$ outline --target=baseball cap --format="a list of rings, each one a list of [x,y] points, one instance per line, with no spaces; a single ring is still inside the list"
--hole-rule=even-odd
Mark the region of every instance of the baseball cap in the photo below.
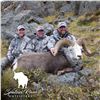
[[[19,30],[21,29],[25,29],[26,28],[22,25],[20,25],[16,28]]]
[[[58,24],[58,28],[62,27],[60,26],[65,26],[66,28],[67,24],[64,22],[59,22]]]
[[[44,30],[44,27],[42,26],[38,26],[36,30],[37,31]]]

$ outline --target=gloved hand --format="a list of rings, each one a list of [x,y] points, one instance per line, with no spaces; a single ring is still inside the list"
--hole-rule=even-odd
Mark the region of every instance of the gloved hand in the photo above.
[[[12,54],[14,57],[18,57],[19,55],[19,54],[23,53],[19,50],[15,50]]]
[[[7,59],[11,62],[14,60],[14,56],[10,55],[7,55]]]

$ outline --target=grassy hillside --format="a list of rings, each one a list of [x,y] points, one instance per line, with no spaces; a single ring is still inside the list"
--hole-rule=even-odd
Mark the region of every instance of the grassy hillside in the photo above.
[[[100,22],[98,21],[100,17],[96,12],[94,15],[86,15],[80,16],[74,20],[74,21],[70,23],[68,28],[71,33],[73,34],[78,38],[82,37],[86,38],[86,44],[88,47],[92,52],[96,51],[98,53],[92,57],[86,57],[84,54],[83,60],[85,67],[91,68],[93,70],[93,74],[87,77],[85,77],[87,80],[87,84],[81,85],[77,87],[76,87],[69,85],[66,84],[64,85],[50,83],[47,79],[48,75],[45,73],[38,70],[34,71],[31,72],[33,73],[28,73],[28,74],[31,79],[31,75],[35,76],[33,77],[29,84],[31,84],[28,89],[22,91],[26,92],[25,91],[29,92],[30,91],[34,91],[32,83],[35,81],[36,81],[41,85],[44,81],[46,89],[46,90],[42,91],[44,90],[39,89],[37,93],[34,93],[32,100],[34,99],[39,100],[100,100]],[[8,92],[5,90],[9,90],[8,91],[13,88],[18,91],[21,91],[17,89],[15,89],[17,84],[11,84],[15,82],[10,76],[12,76],[11,70],[9,69],[5,71],[3,76],[2,77],[2,90]],[[7,41],[2,40],[2,44],[1,48],[2,52],[2,58],[6,54],[8,46]],[[55,20],[55,16],[50,16],[45,18],[47,21],[52,22]],[[67,15],[68,14],[65,14],[65,18]]]

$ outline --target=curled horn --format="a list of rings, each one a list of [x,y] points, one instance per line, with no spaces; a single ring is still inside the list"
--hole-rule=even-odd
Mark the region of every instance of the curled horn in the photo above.
[[[74,43],[64,38],[64,39],[59,40],[56,44],[54,48],[55,48],[55,52],[54,55],[56,55],[61,47],[66,45],[69,46],[74,46]]]

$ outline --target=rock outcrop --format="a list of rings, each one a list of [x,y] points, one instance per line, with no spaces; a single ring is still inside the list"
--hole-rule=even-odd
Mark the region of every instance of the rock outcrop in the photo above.
[[[100,2],[98,1],[62,1],[64,2],[58,1],[2,1],[1,4],[1,37],[6,39],[12,37],[14,35],[16,31],[16,27],[20,24],[21,24],[25,25],[26,29],[27,29],[26,34],[29,35],[29,36],[34,34],[35,32],[35,28],[36,28],[38,24],[44,24],[45,28],[47,34],[53,30],[53,26],[51,25],[48,26],[46,23],[50,24],[44,20],[44,17],[54,15],[57,13],[59,13],[60,17],[60,19],[56,19],[54,23],[53,21],[53,24],[57,24],[60,21],[66,21],[64,22],[69,23],[72,21],[68,18],[63,19],[63,15],[60,15],[61,13],[66,14],[64,13],[70,12],[74,13],[76,15],[81,15],[85,13],[90,13],[94,12],[98,10],[100,10]],[[71,18],[73,17],[74,18],[72,15]]]

